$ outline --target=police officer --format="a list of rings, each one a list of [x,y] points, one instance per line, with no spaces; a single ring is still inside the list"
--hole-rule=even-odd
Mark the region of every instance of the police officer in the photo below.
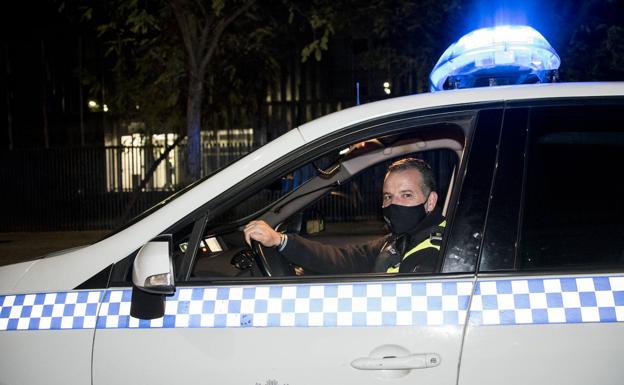
[[[438,265],[440,244],[445,222],[440,209],[436,207],[438,196],[435,190],[435,182],[431,168],[425,161],[413,158],[406,158],[390,164],[384,180],[382,209],[384,218],[392,232],[384,237],[366,243],[341,246],[327,245],[304,238],[295,234],[284,234],[276,232],[265,221],[251,221],[244,229],[245,239],[249,243],[252,238],[266,247],[276,247],[279,252],[295,264],[312,271],[331,274],[377,272],[434,272]]]

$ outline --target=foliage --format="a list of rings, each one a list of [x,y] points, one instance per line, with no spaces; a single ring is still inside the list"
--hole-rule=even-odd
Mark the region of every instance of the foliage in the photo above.
[[[582,11],[586,12],[586,17],[579,18],[579,23],[570,29],[569,36],[565,44],[560,51],[562,62],[561,76],[563,81],[611,81],[624,79],[624,1],[589,1],[583,4]]]
[[[183,120],[183,111],[191,62],[198,60],[195,56],[207,53],[210,40],[205,38],[203,52],[189,52],[199,49],[201,33],[209,32],[207,38],[218,27],[218,21],[225,18],[245,2],[213,0],[207,10],[202,1],[188,0],[153,0],[148,2],[136,0],[113,0],[106,2],[83,0],[59,0],[59,11],[66,13],[74,12],[73,17],[93,28],[104,47],[105,67],[110,71],[105,79],[99,78],[92,72],[84,72],[80,75],[95,95],[106,94],[116,113],[130,117],[138,117],[157,127],[178,126]],[[285,55],[292,53],[293,31],[309,30],[315,33],[328,24],[307,2],[284,0],[280,3],[265,1],[235,23],[228,26],[230,33],[223,34],[206,66],[209,76],[206,83],[213,109],[229,103],[256,103],[255,98],[250,98],[249,88],[260,89],[279,75],[280,63]],[[327,49],[330,33],[324,31],[320,49]],[[183,18],[181,26],[175,15],[176,5]],[[309,24],[307,28],[301,28],[300,22]],[[140,112],[136,111],[135,105],[141,106]],[[257,71],[245,71],[252,67]]]
[[[376,0],[356,3],[349,0],[317,1],[311,9],[309,18],[314,36],[313,41],[304,48],[302,54],[304,60],[313,55],[319,61],[323,50],[326,50],[331,36],[346,37],[354,51],[353,71],[390,79],[397,83],[406,83],[409,77],[415,77],[421,92],[426,88],[428,74],[439,55],[458,31],[452,27],[461,24],[452,22],[454,18],[459,18],[462,4],[459,0]]]
[[[104,95],[113,111],[129,120],[138,119],[157,130],[175,128],[182,133],[189,122],[185,114],[190,88],[189,78],[200,64],[195,56],[205,55],[213,49],[200,80],[206,93],[201,109],[204,120],[207,116],[225,116],[229,106],[244,105],[253,113],[262,101],[268,84],[281,76],[283,64],[296,55],[304,62],[310,59],[322,60],[336,39],[346,39],[353,54],[350,71],[368,73],[403,84],[413,77],[418,92],[427,90],[429,72],[444,49],[467,29],[469,15],[484,2],[477,0],[373,0],[362,2],[343,0],[283,0],[279,1],[257,0],[242,17],[227,25],[227,30],[215,41],[203,40],[204,48],[198,48],[207,30],[209,37],[219,30],[219,23],[230,18],[237,9],[248,4],[243,0],[214,0],[210,2],[195,0],[112,0],[104,3],[91,0],[66,0],[61,3],[65,13],[77,8],[81,19],[95,28],[104,44],[111,70],[105,80],[83,72],[82,77],[98,95]],[[557,0],[547,4],[535,3],[533,7],[541,12],[547,35],[562,57],[562,80],[613,80],[622,78],[624,55],[623,4],[622,0],[573,2]],[[481,17],[491,21],[493,17]],[[74,7],[66,6],[71,1]]]
[[[418,84],[417,91],[422,92],[428,88],[428,76],[437,59],[446,47],[459,33],[453,27],[459,24],[453,21],[453,15],[461,14],[459,1],[452,0],[448,1],[429,0],[425,1],[409,1],[381,0],[362,12],[362,19],[356,22],[361,26],[371,25],[373,33],[367,38],[365,30],[359,31],[360,35],[366,37],[367,41],[367,49],[361,53],[359,60],[363,71],[380,71],[386,74],[386,78],[401,82],[411,75],[416,78]]]
[[[102,60],[95,73],[84,69],[81,78],[84,84],[89,86],[91,97],[108,106],[110,114],[127,123],[131,121],[143,121],[148,129],[153,132],[174,130],[181,133],[184,123],[182,89],[181,84],[184,78],[185,68],[183,52],[179,49],[180,43],[173,24],[168,22],[172,17],[170,10],[163,2],[144,2],[137,0],[113,0],[105,2],[75,0],[71,2],[71,7],[64,2],[60,5],[66,10],[72,10],[82,23],[93,29],[103,49]]]
[[[340,7],[340,3],[336,4],[326,1],[318,0],[307,4],[307,8],[294,2],[290,3],[290,12],[289,21],[292,22],[295,18],[295,13],[297,13],[308,21],[313,37],[311,42],[304,46],[301,52],[301,61],[306,62],[313,54],[316,61],[320,61],[322,57],[322,51],[327,51],[331,36],[335,34],[334,24],[338,24],[338,17],[343,16],[342,12],[344,9]]]

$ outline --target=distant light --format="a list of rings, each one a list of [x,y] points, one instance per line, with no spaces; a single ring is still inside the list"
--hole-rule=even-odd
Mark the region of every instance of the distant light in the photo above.
[[[98,106],[97,102],[93,100],[89,100],[88,103],[88,107],[91,108],[96,108]]]
[[[455,43],[448,47],[438,61],[430,75],[430,86],[432,92],[452,88],[466,88],[492,85],[535,83],[552,82],[557,76],[557,70],[560,65],[560,59],[557,53],[543,36],[533,28],[526,26],[515,26],[508,25],[481,29],[466,34]]]
[[[136,110],[139,110],[141,108],[139,107],[141,106],[137,105],[135,106]]]
[[[103,110],[104,112],[108,112],[109,110],[107,105],[105,103],[103,106]]]
[[[391,85],[389,81],[385,81],[383,84],[383,88],[385,93],[388,95],[391,93],[390,85],[391,87]]]

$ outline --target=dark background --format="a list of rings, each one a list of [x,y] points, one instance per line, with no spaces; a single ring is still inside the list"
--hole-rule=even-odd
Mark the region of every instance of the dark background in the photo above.
[[[175,19],[172,3],[181,3],[188,15],[199,15],[202,8],[212,3],[195,0],[110,1],[40,0],[28,2],[4,1],[0,7],[0,195],[0,231],[110,230],[196,179],[195,173],[175,169],[175,182],[161,188],[151,183],[150,166],[166,167],[158,157],[166,151],[150,142],[154,134],[171,134],[183,139],[173,150],[183,166],[192,155],[185,138],[191,131],[186,109],[193,83],[181,30]],[[384,1],[267,1],[257,0],[225,30],[202,82],[204,93],[199,113],[205,164],[199,176],[208,174],[304,122],[356,104],[356,83],[359,87],[361,103],[428,91],[428,75],[443,51],[460,36],[474,29],[500,24],[529,24],[542,33],[557,51],[562,59],[560,81],[614,81],[624,79],[624,0],[603,1]],[[111,187],[110,161],[128,148],[121,146],[120,137],[137,133],[145,139],[140,146],[142,167],[131,170],[132,183]],[[231,0],[215,20],[234,14],[245,2]],[[253,128],[253,134],[242,142],[235,138],[237,128]],[[382,83],[391,82],[391,94],[385,94]],[[97,110],[88,108],[89,99],[99,102]],[[214,139],[219,132],[228,133],[222,139]],[[106,103],[111,109],[106,112],[101,107]]]

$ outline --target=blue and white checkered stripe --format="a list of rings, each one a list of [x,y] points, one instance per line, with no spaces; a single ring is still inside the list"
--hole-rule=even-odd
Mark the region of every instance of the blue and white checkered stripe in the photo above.
[[[164,317],[153,320],[139,320],[129,316],[130,290],[111,291],[107,293],[98,318],[97,328],[174,328],[273,327],[341,327],[436,325],[462,325],[465,321],[469,300],[472,289],[472,282],[421,282],[399,283],[306,285],[249,287],[180,288],[174,296],[167,299]]]
[[[624,276],[601,276],[595,277],[502,280],[480,281],[476,286],[470,312],[470,324],[475,325],[543,324],[558,323],[619,322],[624,322]]]
[[[96,324],[99,304],[101,297],[102,291],[80,291],[76,292],[46,293],[0,296],[0,331],[7,330],[47,330],[70,329],[93,329]]]
[[[179,288],[174,296],[167,297],[165,316],[154,320],[139,320],[130,316],[131,289],[84,291],[0,296],[0,331],[23,330],[150,328],[299,327],[354,327],[464,325],[473,285],[471,281],[450,281],[428,282],[403,282],[242,287]],[[499,325],[600,322],[624,322],[624,276],[597,277],[510,279],[478,281],[470,308],[469,321],[470,325]]]
[[[131,289],[105,291],[97,318],[93,315],[96,308],[89,307],[87,312],[73,304],[73,297],[95,299],[95,306],[102,291],[86,292],[0,296],[0,330],[32,330],[52,328],[100,328],[104,329],[125,328],[173,328],[274,327],[346,327],[440,325],[463,325],[465,321],[473,282],[443,281],[439,282],[389,282],[370,284],[344,284],[238,287],[179,288],[174,296],[167,297],[165,316],[154,320],[140,320],[130,316]],[[48,308],[34,313],[21,307],[22,303],[33,296],[57,302],[53,315]],[[51,317],[49,324],[41,323],[38,316],[44,312]],[[61,313],[65,319],[59,319]]]

